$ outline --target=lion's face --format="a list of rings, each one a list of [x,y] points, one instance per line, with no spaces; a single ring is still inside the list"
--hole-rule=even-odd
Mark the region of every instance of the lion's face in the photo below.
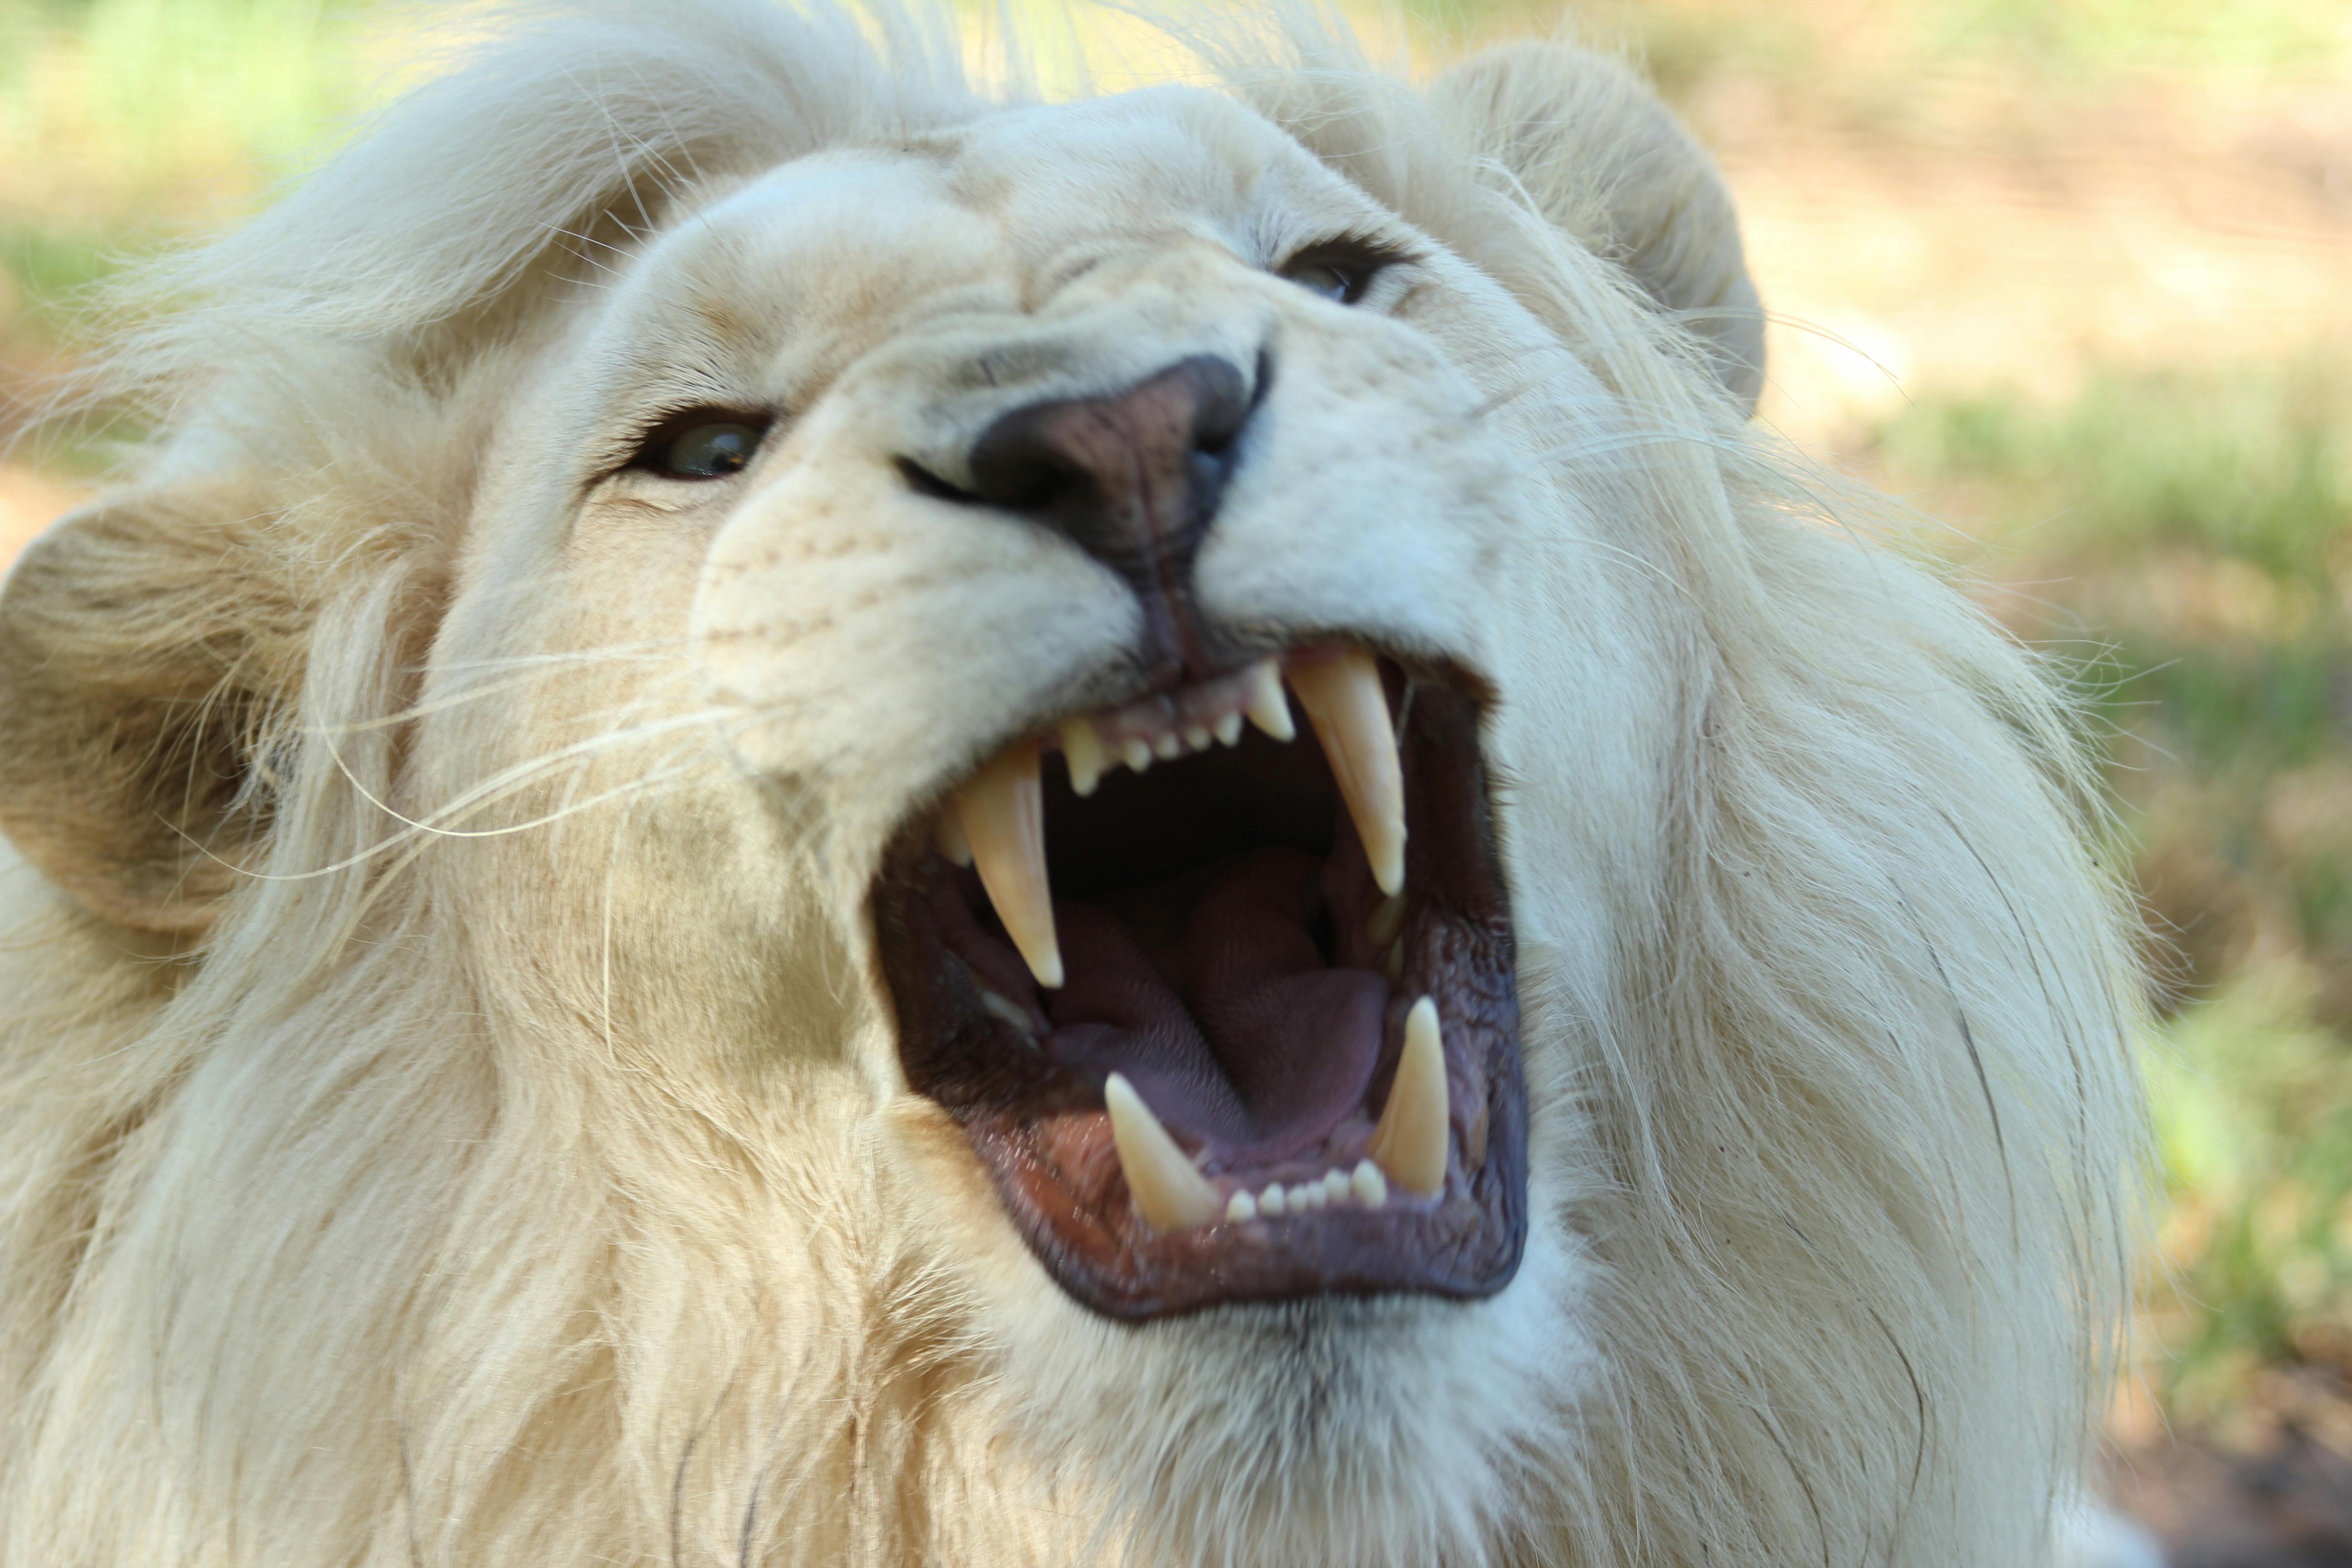
[[[1561,1254],[1557,1212],[1530,1211],[1525,1053],[1517,971],[1522,927],[1596,947],[1652,799],[1670,675],[1642,606],[1595,552],[1559,551],[1586,509],[1508,410],[1523,377],[1605,420],[1603,392],[1507,294],[1238,106],[1200,91],[1167,91],[1003,115],[913,146],[807,158],[716,194],[675,222],[583,312],[496,447],[469,568],[437,648],[419,752],[457,791],[480,775],[486,739],[508,767],[631,725],[673,729],[561,797],[628,789],[653,753],[677,777],[637,805],[620,844],[519,845],[537,902],[607,910],[614,950],[765,974],[741,997],[632,1018],[631,1049],[680,1078],[719,1074],[750,1101],[821,1092],[878,1120],[869,1181],[927,1267],[968,1283],[989,1331],[1081,1341],[1119,1384],[1164,1356],[1210,1405],[1252,1379],[1257,1332],[1275,1321],[1335,1331],[1334,1416],[1403,1418],[1449,1351],[1512,1377],[1577,1340],[1550,1267],[1541,1302],[1465,1307],[1510,1291],[1526,1247]],[[646,650],[565,682],[557,728],[478,725],[462,704],[468,685],[572,649]],[[1255,1301],[1293,1305],[1165,1322],[1143,1337],[1106,1323]],[[1404,1061],[1423,997],[1437,1027]],[[1369,1310],[1383,1334],[1345,1343]]]
[[[159,1027],[190,1040],[183,1098],[286,1133],[220,1147],[324,1238],[239,1268],[205,1214],[152,1219],[160,1272],[237,1300],[301,1303],[304,1259],[365,1257],[385,1287],[314,1309],[395,1392],[349,1394],[287,1454],[349,1453],[348,1474],[420,1477],[453,1542],[520,1541],[558,1468],[621,1539],[835,1561],[856,1530],[917,1561],[1087,1561],[1123,1541],[1143,1560],[1473,1562],[1496,1550],[1695,1562],[1725,1541],[1853,1529],[1916,1512],[2021,1542],[2063,1436],[1970,1467],[1927,1419],[2063,1427],[2036,1389],[2076,1364],[2058,1288],[2051,1149],[2121,1125],[2074,1051],[2105,985],[2103,915],[1997,700],[2038,724],[2046,698],[1943,594],[1787,521],[1806,503],[1739,433],[1757,374],[1753,308],[1727,208],[1703,160],[1621,74],[1573,51],[1528,50],[1464,68],[1413,110],[1163,89],[1073,105],[927,111],[828,134],[686,132],[562,225],[515,205],[505,257],[417,240],[405,325],[230,374],[147,492],[58,533],[15,579],[0,641],[0,727],[38,740],[0,763],[9,830],[51,877],[107,919],[207,942]],[[778,116],[766,79],[712,57],[677,90]],[[2102,977],[2025,995],[2002,954],[2021,908],[2053,971]],[[326,186],[293,233],[399,229]],[[2024,1373],[1962,1388],[1982,1346],[1987,1321]],[[468,134],[526,122],[490,72]],[[144,602],[146,664],[122,655],[121,579]],[[560,106],[593,70],[554,65],[534,80]],[[514,200],[485,174],[451,215]]]

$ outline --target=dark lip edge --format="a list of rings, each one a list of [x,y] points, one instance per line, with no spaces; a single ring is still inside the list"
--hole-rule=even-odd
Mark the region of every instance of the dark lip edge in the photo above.
[[[1495,816],[1496,785],[1478,741],[1478,721],[1495,699],[1490,681],[1450,660],[1398,651],[1359,634],[1314,634],[1243,656],[1230,668],[1337,642],[1357,642],[1396,668],[1407,683],[1432,682],[1458,699],[1468,726],[1480,880],[1492,913],[1478,921],[1446,921],[1476,942],[1501,946],[1491,960],[1501,1011],[1488,1047],[1486,1158],[1434,1209],[1332,1210],[1287,1219],[1293,1236],[1378,1226],[1385,1233],[1444,1219],[1472,1222],[1460,1240],[1487,1237],[1476,1269],[1423,1270],[1419,1278],[1299,1269],[1253,1283],[1225,1279],[1213,1257],[1190,1268],[1165,1254],[1201,1251],[1222,1225],[1145,1236],[1124,1201],[1108,1215],[1058,1177],[1051,1179],[1064,1213],[1083,1213],[1109,1233],[1105,1258],[1139,1261],[1122,1281],[1108,1268],[1086,1264],[1017,1178],[1019,1171],[1054,1169],[1036,1147],[1042,1126],[1057,1114],[1105,1114],[1098,1093],[1080,1093],[1058,1068],[1019,1112],[979,1097],[952,1104],[917,1086],[908,1069],[906,1009],[886,957],[882,961],[907,1089],[938,1105],[964,1132],[1024,1245],[1072,1300],[1115,1321],[1139,1321],[1252,1302],[1286,1301],[1324,1294],[1419,1294],[1460,1300],[1489,1298],[1509,1286],[1524,1258],[1528,1224],[1527,1098],[1517,983],[1516,925]],[[894,837],[866,900],[880,956],[887,952],[882,917],[893,882],[910,904],[929,845],[930,805],[913,810]],[[984,1029],[990,1049],[1008,1066],[1027,1057],[1007,1025],[975,1007],[961,1007],[961,1025]],[[1051,727],[1050,720],[1013,731],[999,748]],[[1155,1291],[1142,1286],[1171,1275],[1193,1288]],[[1429,1258],[1465,1258],[1459,1246],[1431,1245]]]

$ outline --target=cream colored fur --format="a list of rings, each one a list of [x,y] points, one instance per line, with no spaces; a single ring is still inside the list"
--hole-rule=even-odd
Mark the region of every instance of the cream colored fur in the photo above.
[[[1727,199],[1699,153],[1618,68],[1567,47],[1496,55],[1411,90],[1306,21],[1196,40],[1227,82],[1051,107],[1001,103],[962,84],[942,25],[727,0],[529,13],[247,230],[154,273],[105,384],[152,399],[159,433],[120,489],[36,545],[0,600],[0,819],[21,847],[0,892],[0,1560],[14,1568],[369,1564],[2035,1564],[2072,1490],[2117,1314],[2137,1148],[2121,904],[2086,847],[2092,781],[2056,688],[1954,591],[1877,544],[1894,511],[1747,426],[1761,340]],[[1125,586],[1056,538],[910,496],[887,461],[905,451],[950,470],[971,431],[1020,399],[1122,385],[1183,354],[1270,343],[1279,374],[1198,573],[1212,613],[1282,626],[1353,628],[1481,671],[1517,929],[1534,1137],[1532,1237],[1516,1282],[1489,1301],[1335,1298],[1119,1324],[1063,1296],[1017,1240],[959,1131],[902,1083],[864,900],[884,838],[1134,630]],[[609,468],[646,409],[751,396],[791,411],[750,476],[690,491]],[[1428,247],[1408,287],[1343,310],[1266,270],[1328,231],[1383,226]]]

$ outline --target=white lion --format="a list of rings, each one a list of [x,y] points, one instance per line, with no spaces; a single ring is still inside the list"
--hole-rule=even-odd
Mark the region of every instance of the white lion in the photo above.
[[[1565,46],[1491,53],[1410,89],[1299,21],[1201,43],[1223,81],[1052,105],[967,86],[940,20],[678,0],[520,15],[252,227],[156,273],[107,374],[156,417],[135,472],[33,547],[0,597],[0,819],[13,841],[0,970],[0,1557],[11,1564],[2034,1564],[2069,1505],[2119,1309],[2137,1150],[2125,908],[2087,847],[2092,776],[2046,676],[1947,586],[1869,542],[1890,510],[1750,429],[1762,333],[1727,195],[1702,155],[1623,70]]]

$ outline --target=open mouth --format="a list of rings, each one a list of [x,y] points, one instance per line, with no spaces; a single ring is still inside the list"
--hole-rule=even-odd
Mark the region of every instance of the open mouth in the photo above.
[[[1128,1318],[1328,1291],[1491,1295],[1515,1274],[1525,1241],[1525,1120],[1511,927],[1477,742],[1477,698],[1460,675],[1327,642],[1016,740],[899,835],[875,889],[877,927],[908,1081],[962,1124],[1023,1237],[1065,1289],[1098,1310]]]

